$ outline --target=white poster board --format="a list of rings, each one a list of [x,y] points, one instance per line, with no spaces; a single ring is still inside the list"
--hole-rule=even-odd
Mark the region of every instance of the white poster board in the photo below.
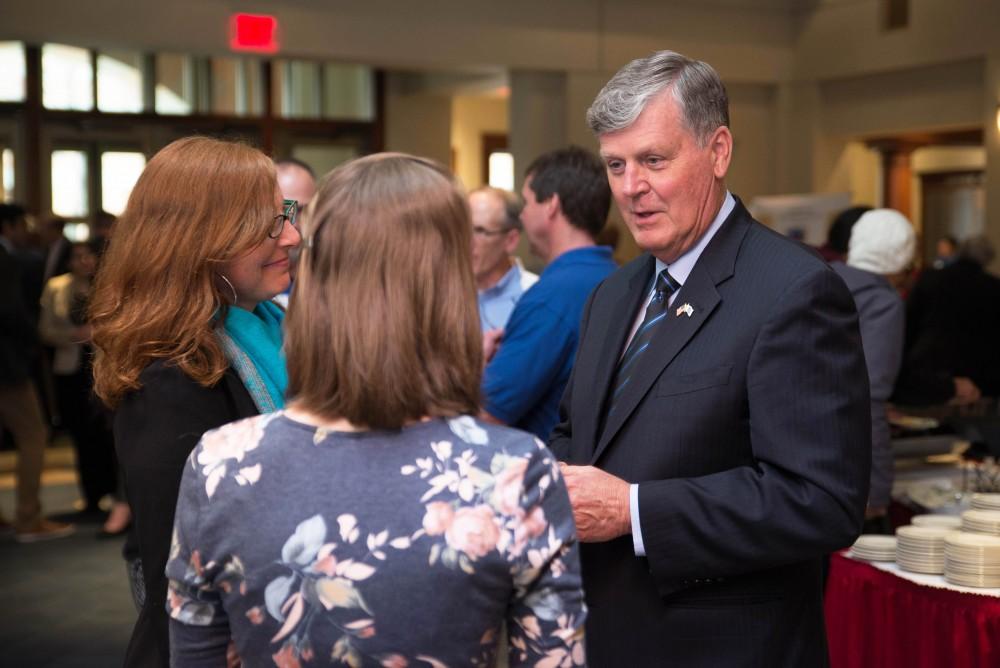
[[[826,240],[829,224],[836,215],[851,206],[850,193],[835,193],[831,194],[798,194],[755,197],[750,203],[748,208],[756,219],[781,233],[814,246],[821,246]]]

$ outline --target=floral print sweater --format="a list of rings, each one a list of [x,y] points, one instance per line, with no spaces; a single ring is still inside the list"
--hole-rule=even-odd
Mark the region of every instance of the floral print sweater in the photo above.
[[[493,666],[502,624],[506,620],[510,666],[567,666],[584,665],[583,627],[586,615],[574,526],[568,495],[553,455],[534,437],[512,429],[485,424],[467,416],[423,422],[396,431],[334,432],[297,422],[280,412],[246,419],[206,433],[189,458],[180,489],[170,560],[167,566],[172,662],[181,666],[224,666],[230,638],[244,666],[304,667],[314,665],[377,666]]]

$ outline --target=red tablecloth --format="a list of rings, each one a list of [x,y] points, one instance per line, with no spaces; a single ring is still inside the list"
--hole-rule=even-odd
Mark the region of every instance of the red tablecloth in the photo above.
[[[825,603],[826,621],[832,668],[1000,668],[1000,598],[964,593],[920,585],[835,553],[831,558]]]

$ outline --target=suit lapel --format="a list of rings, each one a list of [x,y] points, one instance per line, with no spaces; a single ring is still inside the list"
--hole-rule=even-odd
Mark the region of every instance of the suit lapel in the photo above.
[[[716,286],[733,275],[736,256],[751,220],[747,211],[737,198],[736,207],[702,253],[691,273],[667,312],[667,320],[657,329],[643,358],[617,403],[614,413],[608,416],[603,433],[595,433],[596,446],[591,459],[592,464],[596,462],[665,369],[703,325],[721,301]],[[603,409],[603,402],[632,320],[626,315],[626,325],[618,324],[623,333],[613,356],[610,367],[602,360],[600,382],[603,389],[599,411]],[[690,316],[677,310],[685,305],[691,305]],[[634,319],[635,305],[631,312]],[[631,303],[632,299],[622,299]]]
[[[579,442],[593,444],[599,438],[604,404],[627,337],[646,294],[645,288],[650,283],[655,265],[654,259],[649,255],[646,262],[639,264],[627,284],[626,292],[615,296],[612,312],[601,322],[597,320],[590,326],[604,329],[597,343],[597,349],[593,352],[597,362],[588,368],[592,373],[573,381],[593,390],[587,400],[587,406],[596,406],[597,410],[586,411]]]

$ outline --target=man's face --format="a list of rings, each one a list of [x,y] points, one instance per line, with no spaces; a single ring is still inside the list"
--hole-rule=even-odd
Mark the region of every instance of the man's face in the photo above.
[[[15,248],[24,248],[28,246],[30,237],[26,219],[20,218],[15,221],[3,225],[2,232]]]
[[[672,262],[693,246],[710,225],[719,207],[724,189],[723,178],[728,168],[731,151],[731,137],[726,127],[716,130],[703,148],[685,125],[679,104],[675,101],[671,90],[667,89],[651,100],[633,124],[629,127],[600,136],[600,154],[606,165],[611,190],[625,222],[639,247],[665,262]]]
[[[475,192],[469,198],[472,228],[472,266],[477,283],[492,278],[499,279],[510,266],[510,256],[517,244],[519,234],[516,229],[504,229],[503,223],[504,209],[503,203],[495,196],[487,192]]]
[[[547,247],[545,231],[547,227],[548,213],[545,203],[537,200],[534,192],[531,187],[532,176],[528,175],[522,187],[522,195],[524,203],[520,218],[526,234],[531,252],[546,261],[547,257]]]
[[[315,181],[308,171],[296,165],[285,164],[278,167],[277,174],[278,184],[284,198],[297,200],[301,212],[315,195],[316,189]]]

